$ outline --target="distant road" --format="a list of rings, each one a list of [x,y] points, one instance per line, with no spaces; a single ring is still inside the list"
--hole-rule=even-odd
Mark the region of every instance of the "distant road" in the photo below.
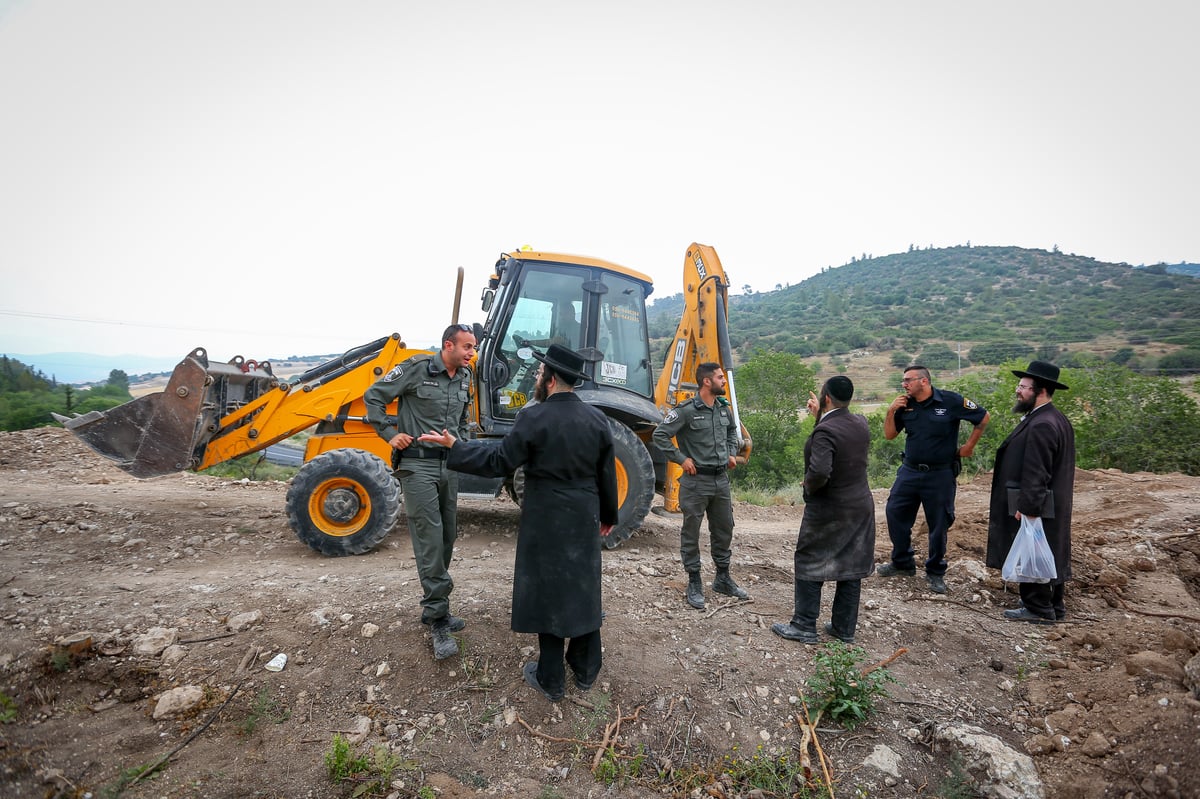
[[[269,447],[265,450],[265,457],[268,462],[278,465],[287,466],[301,466],[304,461],[304,450],[297,447],[285,444],[277,444]]]

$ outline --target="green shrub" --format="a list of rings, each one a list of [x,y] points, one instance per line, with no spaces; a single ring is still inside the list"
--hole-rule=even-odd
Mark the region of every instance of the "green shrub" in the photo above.
[[[885,667],[876,668],[864,674],[859,667],[866,654],[861,647],[848,646],[840,642],[832,642],[821,646],[815,657],[815,670],[806,683],[809,692],[805,700],[811,712],[815,712],[814,722],[823,715],[850,729],[866,719],[880,699],[887,697],[886,684],[897,681]]]

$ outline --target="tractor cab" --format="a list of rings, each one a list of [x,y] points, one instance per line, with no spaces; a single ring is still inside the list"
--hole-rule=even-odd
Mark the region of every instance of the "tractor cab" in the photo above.
[[[478,395],[480,432],[483,437],[502,436],[511,426],[520,410],[532,401],[539,362],[532,355],[556,343],[582,353],[587,363],[588,380],[577,388],[581,398],[633,427],[657,423],[661,416],[654,402],[655,379],[651,367],[645,303],[653,287],[649,277],[617,265],[593,259],[529,252],[517,252],[501,256],[481,300],[488,315],[481,338],[477,368],[480,382]]]

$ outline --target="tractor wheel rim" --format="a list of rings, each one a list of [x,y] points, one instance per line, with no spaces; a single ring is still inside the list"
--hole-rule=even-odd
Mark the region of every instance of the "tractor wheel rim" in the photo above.
[[[332,478],[321,483],[311,494],[309,500],[309,515],[315,525],[325,534],[338,537],[350,536],[362,530],[370,516],[371,510],[370,498],[357,482],[344,478]]]

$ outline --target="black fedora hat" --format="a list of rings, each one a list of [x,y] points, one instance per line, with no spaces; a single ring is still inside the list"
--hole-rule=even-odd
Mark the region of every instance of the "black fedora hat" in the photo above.
[[[1035,379],[1058,390],[1069,390],[1068,386],[1059,382],[1060,368],[1048,362],[1037,360],[1031,362],[1026,371],[1011,370],[1018,378],[1027,377]]]
[[[558,344],[551,344],[544,354],[534,350],[532,354],[534,358],[542,363],[559,375],[574,380],[576,384],[588,378],[582,371],[586,362],[582,355],[568,348]]]

